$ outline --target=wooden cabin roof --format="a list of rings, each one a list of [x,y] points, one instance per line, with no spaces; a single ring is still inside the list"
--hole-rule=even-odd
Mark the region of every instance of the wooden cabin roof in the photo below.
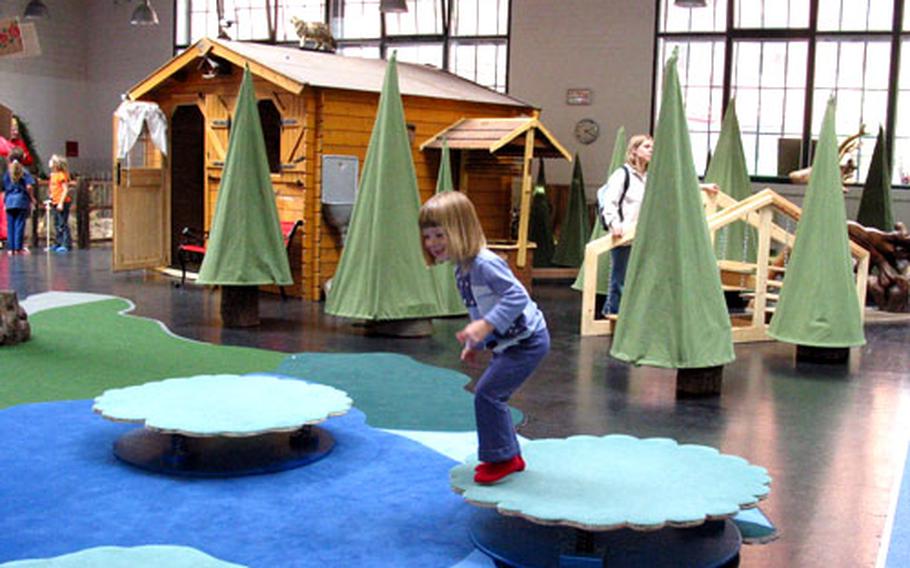
[[[208,55],[217,56],[239,66],[249,64],[252,73],[297,94],[306,86],[342,89],[381,93],[387,61],[354,57],[288,47],[207,38],[203,38],[126,92],[129,98],[135,100],[160,87],[165,80],[184,67]],[[533,108],[530,104],[433,67],[408,63],[398,61],[399,88],[402,95],[407,95]]]
[[[535,116],[508,118],[481,118],[461,119],[420,145],[421,150],[428,148],[441,148],[443,138],[451,149],[474,150],[487,150],[492,154],[520,156],[524,155],[525,133],[532,128],[536,129],[533,155],[537,157],[571,159],[571,155],[553,136]]]

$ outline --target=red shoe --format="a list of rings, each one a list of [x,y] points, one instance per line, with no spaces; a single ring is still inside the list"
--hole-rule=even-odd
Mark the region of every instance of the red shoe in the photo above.
[[[513,473],[523,471],[526,465],[520,454],[508,460],[499,462],[483,462],[476,468],[476,472],[474,478],[475,483],[482,484],[491,484],[500,480]]]

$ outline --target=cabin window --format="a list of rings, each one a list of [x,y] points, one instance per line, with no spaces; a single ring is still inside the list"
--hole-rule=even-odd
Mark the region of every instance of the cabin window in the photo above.
[[[910,86],[903,57],[896,59],[910,39],[910,0],[713,0],[705,7],[688,9],[677,6],[673,0],[657,0],[657,42],[654,73],[656,80],[653,117],[658,116],[663,66],[675,48],[679,49],[678,67],[697,169],[703,174],[710,150],[717,144],[724,108],[734,98],[749,172],[760,181],[784,181],[789,171],[810,165],[813,145],[819,134],[828,96],[835,95],[837,102],[837,134],[839,141],[857,133],[863,123],[866,129],[854,158],[857,169],[853,182],[865,182],[880,123],[884,126],[892,156],[893,184],[910,184]],[[895,17],[895,7],[902,9],[903,18]]]
[[[233,40],[266,42],[297,47],[298,39],[290,18],[294,17],[306,21],[320,21],[328,24],[338,45],[337,52],[358,57],[385,58],[394,50],[399,61],[435,66],[501,92],[507,92],[507,57],[509,46],[509,16],[510,0],[407,0],[408,12],[383,16],[379,11],[380,0],[277,0],[268,4],[257,0],[176,0],[175,52],[179,52],[203,37],[226,37]]]
[[[264,138],[270,173],[279,173],[281,169],[280,154],[281,126],[281,117],[279,112],[274,104],[272,100],[262,100],[257,103]]]

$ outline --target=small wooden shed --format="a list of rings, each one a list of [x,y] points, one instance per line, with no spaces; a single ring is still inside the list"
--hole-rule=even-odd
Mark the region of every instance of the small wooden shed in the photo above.
[[[444,139],[452,152],[458,166],[456,188],[469,194],[478,209],[478,215],[488,238],[494,241],[507,241],[506,246],[499,246],[519,274],[527,274],[526,287],[530,284],[531,263],[527,259],[529,245],[528,232],[532,183],[530,167],[534,158],[561,158],[571,161],[571,155],[542,124],[536,111],[532,116],[505,118],[462,118],[421,145],[422,150],[433,148],[440,149]],[[519,217],[516,243],[511,243],[511,219],[501,213],[511,207],[511,177],[502,175],[504,168],[521,178]]]
[[[205,231],[211,226],[228,142],[231,117],[245,64],[251,69],[269,157],[272,180],[281,221],[303,220],[302,238],[291,256],[295,285],[286,291],[310,300],[319,300],[324,282],[333,276],[342,248],[340,233],[328,224],[322,213],[323,156],[353,157],[362,165],[369,142],[387,62],[291,48],[204,38],[175,57],[125,93],[129,100],[157,103],[168,119],[168,154],[159,153],[145,135],[126,159],[115,158],[113,269],[122,270],[171,265],[183,226]],[[413,136],[413,157],[422,201],[434,194],[440,153],[420,151],[418,144],[463,118],[536,116],[536,107],[432,67],[399,62],[399,80],[406,121]],[[511,199],[511,170],[491,161],[484,168],[505,195],[476,203],[481,215],[508,218]]]

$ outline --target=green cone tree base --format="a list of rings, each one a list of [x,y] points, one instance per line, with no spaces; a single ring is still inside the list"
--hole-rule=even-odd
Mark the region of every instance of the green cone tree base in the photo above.
[[[433,332],[432,320],[428,318],[412,318],[408,319],[378,320],[371,320],[366,323],[366,331],[368,335],[379,336],[404,337],[424,337],[431,336]]]
[[[721,394],[724,365],[719,366],[692,368],[682,368],[677,370],[676,391],[677,398],[691,398],[717,396]]]
[[[233,328],[258,326],[260,322],[259,313],[259,286],[221,286],[221,317],[224,327]]]
[[[796,362],[801,363],[843,364],[848,363],[850,349],[845,347],[836,347],[832,348],[826,347],[819,347],[803,345],[797,345],[796,356]]]

